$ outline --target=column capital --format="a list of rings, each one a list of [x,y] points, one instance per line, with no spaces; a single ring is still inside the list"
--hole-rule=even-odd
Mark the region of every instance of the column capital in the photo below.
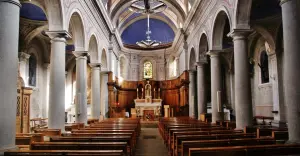
[[[53,40],[57,39],[58,38],[71,39],[72,37],[70,33],[65,30],[62,30],[58,31],[46,31],[45,33]]]
[[[73,55],[77,57],[76,58],[82,57],[86,57],[90,55],[89,54],[87,51],[73,51]]]
[[[188,70],[189,74],[195,74],[196,72],[197,71],[193,69],[189,69],[191,70]]]
[[[47,62],[43,64],[43,67],[46,69],[50,68],[50,63]]]
[[[31,55],[28,54],[24,52],[19,52],[19,60],[22,61],[27,61],[30,57]]]
[[[198,61],[200,62],[196,62],[195,64],[198,68],[198,66],[203,66],[203,65],[208,63],[205,61]]]
[[[290,0],[280,0],[280,5],[282,5],[287,2],[292,1]]]
[[[91,68],[100,68],[101,69],[102,64],[100,63],[91,63],[89,64]]]
[[[10,3],[20,7],[22,6],[19,0],[0,0],[0,4],[2,2]]]
[[[228,37],[232,37],[234,39],[232,40],[237,40],[246,39],[248,35],[252,33],[254,31],[250,29],[234,29],[228,34],[227,35]]]
[[[221,50],[209,50],[206,54],[210,56],[211,58],[214,57],[219,57],[221,52],[223,51]]]

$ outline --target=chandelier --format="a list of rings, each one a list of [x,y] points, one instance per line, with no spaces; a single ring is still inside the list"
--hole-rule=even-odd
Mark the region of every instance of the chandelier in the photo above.
[[[149,14],[163,12],[167,7],[167,5],[163,2],[160,0],[139,0],[135,2],[130,5],[129,10],[130,10],[137,13],[144,13]]]
[[[151,40],[150,34],[151,36],[150,23],[150,14],[157,13],[164,11],[167,7],[167,5],[163,2],[160,0],[139,0],[133,3],[132,3],[129,9],[130,10],[137,13],[147,14],[147,27],[146,36],[146,40],[143,40],[135,43],[142,48],[147,48],[156,47],[160,45],[162,43],[155,40]]]
[[[151,40],[150,33],[151,35],[150,24],[150,20],[149,22],[150,17],[149,19],[150,14],[147,14],[147,26],[146,37],[147,35],[146,39],[147,38],[146,40],[141,40],[143,41],[136,42],[137,45],[143,48],[147,48],[159,46],[162,43],[155,40]]]

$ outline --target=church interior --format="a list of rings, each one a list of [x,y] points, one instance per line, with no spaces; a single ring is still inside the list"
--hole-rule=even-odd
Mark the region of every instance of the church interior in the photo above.
[[[294,0],[0,0],[0,155],[71,155],[140,156],[207,156],[290,155],[300,155],[300,61],[300,0]]]

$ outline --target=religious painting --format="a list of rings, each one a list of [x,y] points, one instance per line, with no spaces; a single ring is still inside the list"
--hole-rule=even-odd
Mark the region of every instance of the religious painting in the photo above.
[[[144,79],[149,79],[153,78],[153,67],[151,62],[149,61],[148,61],[144,63]]]

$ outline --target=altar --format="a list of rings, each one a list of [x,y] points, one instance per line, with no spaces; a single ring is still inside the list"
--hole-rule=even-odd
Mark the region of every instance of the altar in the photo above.
[[[152,98],[152,88],[148,81],[146,85],[145,86],[145,96],[143,96],[144,94],[144,88],[142,88],[142,99],[139,99],[139,90],[137,88],[137,95],[138,99],[136,99],[134,100],[135,104],[136,116],[149,119],[161,116],[162,99],[160,99],[160,89],[156,90],[158,91],[158,95],[156,98],[156,92],[155,87],[153,90],[154,94],[154,98]],[[146,98],[143,98],[144,97]]]
[[[147,115],[147,111],[149,114],[149,111],[153,111],[153,114],[156,116],[160,116],[161,114],[161,110],[162,100],[160,99],[153,99],[151,103],[150,102],[146,102],[146,99],[137,99],[133,100],[135,101],[135,107],[137,116],[139,116],[144,117],[142,116]],[[151,112],[150,114],[152,114]]]

